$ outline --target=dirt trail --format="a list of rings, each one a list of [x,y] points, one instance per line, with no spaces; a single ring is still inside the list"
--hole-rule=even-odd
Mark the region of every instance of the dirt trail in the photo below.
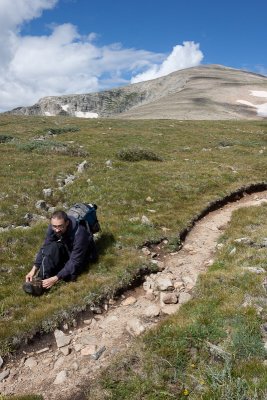
[[[267,202],[267,190],[256,194],[247,195],[240,200],[229,204],[216,211],[212,212],[197,222],[185,240],[183,248],[178,252],[170,254],[163,259],[164,267],[162,271],[147,279],[143,286],[124,294],[120,300],[108,305],[107,310],[102,314],[97,314],[89,320],[85,320],[82,327],[62,332],[57,332],[60,337],[56,343],[54,335],[50,337],[38,347],[39,351],[33,348],[24,352],[24,356],[4,364],[0,371],[0,376],[4,371],[7,376],[0,383],[0,393],[5,395],[31,393],[42,394],[45,400],[74,398],[83,384],[95,378],[100,370],[109,364],[113,356],[127,348],[131,343],[133,338],[155,325],[166,315],[177,311],[182,303],[189,300],[199,274],[204,272],[211,263],[215,252],[218,239],[231,219],[232,212],[240,207],[260,205]],[[160,285],[168,284],[168,278],[172,281],[174,291],[167,291],[166,287],[159,290],[153,290],[153,281]],[[178,302],[164,303],[163,298],[176,290]]]

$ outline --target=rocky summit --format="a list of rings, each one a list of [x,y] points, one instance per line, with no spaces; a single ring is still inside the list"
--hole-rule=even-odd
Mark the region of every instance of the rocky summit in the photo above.
[[[8,112],[9,114],[22,115],[34,115],[51,116],[62,115],[89,118],[155,119],[205,120],[262,119],[267,118],[267,77],[262,75],[218,65],[204,65],[177,71],[163,77],[156,79],[96,93],[67,95],[61,96],[51,96],[42,98],[33,106],[16,108]]]

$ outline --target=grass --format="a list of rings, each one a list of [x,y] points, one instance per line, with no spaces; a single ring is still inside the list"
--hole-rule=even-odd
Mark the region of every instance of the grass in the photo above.
[[[37,331],[48,332],[89,304],[98,301],[103,295],[112,297],[116,290],[132,281],[140,269],[151,267],[138,249],[146,240],[155,241],[167,236],[171,244],[177,242],[177,234],[210,202],[226,195],[242,186],[267,180],[266,156],[267,126],[265,122],[150,121],[80,120],[64,117],[18,117],[1,115],[0,120],[0,134],[14,138],[0,143],[1,157],[0,195],[1,207],[1,228],[10,228],[0,233],[0,294],[1,308],[0,335],[2,356],[11,351],[28,336]],[[209,371],[205,369],[205,361],[209,360],[209,353],[204,344],[208,341],[228,344],[228,329],[232,334],[228,350],[234,355],[229,368],[236,386],[240,384],[235,379],[239,365],[236,360],[245,358],[244,367],[254,359],[259,371],[259,382],[263,379],[262,348],[259,344],[259,319],[253,307],[236,319],[236,305],[240,306],[244,291],[258,292],[254,275],[234,275],[235,266],[228,250],[235,245],[226,236],[221,239],[225,245],[221,256],[199,284],[197,292],[199,297],[176,316],[172,318],[144,341],[148,364],[143,366],[144,355],[138,352],[134,362],[141,374],[129,371],[130,378],[116,366],[115,372],[123,377],[113,385],[114,375],[104,385],[110,393],[122,390],[109,398],[124,398],[124,391],[134,392],[132,387],[139,387],[139,392],[131,398],[165,399],[186,395],[185,389],[192,391],[189,376],[196,372],[191,359],[192,351],[203,364],[200,373],[207,378]],[[35,254],[42,242],[48,221],[40,222],[25,229],[25,214],[32,212],[48,218],[48,214],[35,208],[36,201],[43,198],[43,188],[53,188],[53,195],[46,200],[49,206],[64,208],[81,201],[97,203],[102,232],[96,237],[100,256],[98,262],[89,266],[76,283],[60,284],[40,299],[24,295],[21,285],[33,262]],[[264,266],[264,250],[247,248],[238,255],[245,266],[249,259],[245,255],[253,251],[255,264]],[[36,136],[54,129],[55,134],[41,152]],[[264,231],[263,220],[256,219],[250,223],[257,241]],[[76,180],[62,189],[58,185],[58,179],[75,173]],[[85,158],[90,166],[83,174],[77,174],[77,167]],[[138,162],[128,159],[134,149],[143,155]],[[142,225],[141,218],[146,215],[151,223]],[[126,161],[117,156],[127,149]],[[54,148],[70,148],[70,151],[57,152]],[[151,154],[161,161],[146,159]],[[106,164],[109,159],[113,164]]]

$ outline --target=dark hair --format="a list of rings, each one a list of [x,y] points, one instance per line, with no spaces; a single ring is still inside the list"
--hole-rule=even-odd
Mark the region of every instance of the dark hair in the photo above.
[[[59,210],[58,211],[54,211],[51,217],[51,219],[54,218],[59,219],[63,219],[65,222],[68,221],[68,216],[65,211]]]

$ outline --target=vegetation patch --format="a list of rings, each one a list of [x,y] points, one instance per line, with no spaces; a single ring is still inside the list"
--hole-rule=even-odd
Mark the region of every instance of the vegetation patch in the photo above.
[[[34,140],[26,143],[20,144],[17,145],[18,149],[22,151],[29,152],[35,152],[41,154],[45,154],[49,153],[56,154],[61,154],[75,156],[83,156],[83,157],[88,155],[88,152],[81,148],[80,148],[73,146],[68,145],[60,142],[49,141],[45,140]]]
[[[117,157],[121,160],[126,161],[130,161],[132,162],[144,160],[151,161],[163,161],[162,157],[161,157],[154,152],[150,150],[145,149],[138,147],[135,147],[131,148],[126,148],[121,150],[117,153]]]
[[[44,132],[49,135],[58,135],[71,132],[77,132],[81,129],[80,128],[76,126],[72,126],[68,127],[67,126],[65,127],[60,127],[46,128]]]
[[[1,134],[0,137],[0,144],[3,143],[11,142],[14,138],[13,136]]]

